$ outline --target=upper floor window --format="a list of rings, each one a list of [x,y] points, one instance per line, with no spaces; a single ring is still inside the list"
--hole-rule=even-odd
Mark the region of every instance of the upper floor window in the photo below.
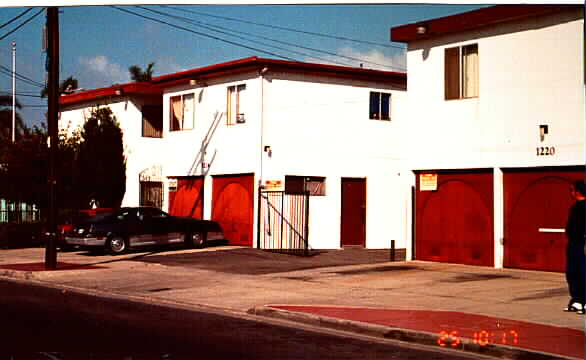
[[[170,98],[170,131],[174,131],[183,130],[193,129],[194,119],[194,106],[195,108],[194,99],[194,94],[186,94],[182,95],[174,96]]]
[[[162,137],[163,121],[163,105],[144,105],[142,108],[142,137],[151,137],[160,138]]]
[[[374,92],[370,92],[369,119],[386,120],[390,120],[391,98],[391,93]]]
[[[479,81],[478,66],[479,62],[478,43],[464,46],[445,49],[445,100],[479,97]]]
[[[241,123],[245,123],[245,114],[243,104],[244,92],[246,88],[246,84],[239,84],[241,85],[229,86],[227,90],[227,124],[232,125]]]

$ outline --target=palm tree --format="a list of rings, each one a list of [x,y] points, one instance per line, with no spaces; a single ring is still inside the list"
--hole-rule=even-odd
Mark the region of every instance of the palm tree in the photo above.
[[[69,77],[61,82],[59,86],[59,94],[64,94],[71,93],[73,90],[78,89],[78,80],[74,78],[70,75]],[[41,92],[41,97],[44,98],[48,96],[48,89],[46,86]]]
[[[152,80],[153,70],[155,64],[156,63],[152,62],[147,65],[147,67],[145,71],[143,71],[141,67],[137,65],[130,66],[129,69],[131,79],[137,82],[148,81]]]
[[[8,140],[12,138],[12,95],[0,95],[0,140]],[[18,111],[15,116],[15,134],[18,136],[23,133],[24,133],[26,128],[21,117]],[[16,100],[15,105],[17,109],[21,109],[22,105]]]

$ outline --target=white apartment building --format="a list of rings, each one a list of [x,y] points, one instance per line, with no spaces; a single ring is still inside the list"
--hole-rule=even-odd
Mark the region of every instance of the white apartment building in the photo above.
[[[391,28],[391,40],[407,43],[408,83],[408,120],[404,129],[411,140],[406,147],[414,188],[413,247],[409,253],[414,259],[514,268],[563,271],[565,266],[565,222],[571,201],[568,189],[572,181],[584,178],[585,151],[584,50],[584,7],[552,5],[500,5],[455,15]]]

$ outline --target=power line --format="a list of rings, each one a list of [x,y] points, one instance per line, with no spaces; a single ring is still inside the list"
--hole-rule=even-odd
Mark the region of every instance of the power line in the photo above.
[[[157,19],[147,16],[143,15],[124,9],[120,8],[116,6],[111,6],[111,7],[120,11],[124,12],[146,19],[160,23],[201,36],[214,39],[240,47],[255,51],[260,52],[287,60],[296,61],[295,59],[267,51],[261,49],[255,48],[224,39],[214,36],[196,31],[180,26]]]
[[[28,8],[19,15],[18,15],[4,24],[0,25],[0,29],[1,29],[9,25],[13,22],[15,21],[26,14],[27,13],[32,10],[32,8]]]
[[[327,59],[313,55],[292,50],[248,39],[245,37],[228,33],[217,29],[222,29],[232,33],[243,34],[254,37],[259,38],[277,43],[325,54],[350,60],[379,66],[387,68],[396,68],[404,71],[407,69],[396,66],[386,64],[382,64],[354,57],[347,56],[323,50],[312,48],[297,44],[269,38],[264,36],[242,32],[232,30],[221,26],[193,20],[191,19],[162,12],[140,6],[136,6],[138,8],[176,19],[217,32],[249,41],[255,43],[295,53],[301,55],[337,64],[349,66],[355,66],[351,64],[339,62],[331,59]]]
[[[136,7],[165,16],[189,23],[193,25],[197,26],[213,31],[223,34],[231,36],[248,41],[254,43],[297,54],[325,61],[330,61],[342,65],[350,65],[332,60],[326,59],[309,54],[295,51],[293,50],[284,48],[261,42],[249,39],[245,37],[234,34],[230,34],[229,32],[235,32],[235,31],[218,26],[217,28],[228,30],[226,31],[215,29],[213,25],[206,24],[186,18],[178,16],[168,14],[151,9],[140,6],[134,6]],[[251,36],[263,38],[272,41],[279,42],[279,41],[252,34],[246,34]],[[307,48],[311,50],[318,51],[313,49]]]
[[[49,106],[47,105],[32,105],[26,104],[21,106],[24,108],[46,108]]]
[[[19,96],[26,97],[43,98],[42,96],[33,94],[31,93],[21,93],[17,92],[16,95]],[[12,92],[10,91],[1,90],[0,93],[1,94],[12,95]]]
[[[31,85],[41,88],[45,88],[45,85],[39,82],[38,82],[16,72],[15,73],[16,78]],[[6,75],[10,77],[12,77],[12,70],[2,65],[0,65],[0,73]]]
[[[209,14],[186,9],[174,7],[175,6],[159,5],[159,6],[168,8],[173,9],[179,11],[187,12],[199,15],[217,18],[225,20],[234,21],[244,23],[276,29],[287,31],[328,38],[365,44],[374,45],[382,47],[395,48],[405,50],[406,48],[401,46],[389,44],[385,44],[363,40],[355,39],[344,37],[320,33],[301,30],[273,25],[264,24],[245,20]]]
[[[18,30],[36,17],[42,12],[44,11],[44,9],[40,9],[37,13],[30,17],[18,26],[6,34],[4,36],[0,37],[0,41],[4,39],[10,35]]]

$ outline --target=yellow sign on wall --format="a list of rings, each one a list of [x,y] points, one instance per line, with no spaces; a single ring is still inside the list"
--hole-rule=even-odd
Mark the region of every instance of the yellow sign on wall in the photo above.
[[[427,173],[429,174],[420,174],[419,177],[419,190],[422,191],[437,191],[437,183],[438,175],[436,174],[431,174]]]
[[[283,191],[283,182],[280,180],[265,180],[263,185],[265,190],[274,191]]]

